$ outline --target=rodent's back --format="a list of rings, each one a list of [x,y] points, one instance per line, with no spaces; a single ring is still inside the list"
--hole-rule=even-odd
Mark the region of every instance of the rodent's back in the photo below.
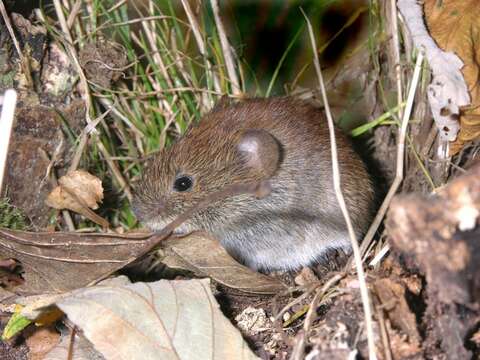
[[[329,211],[330,207],[335,208],[335,214],[340,216],[340,222],[344,221],[342,215],[339,211],[338,204],[333,187],[330,140],[328,125],[323,111],[306,102],[288,97],[279,97],[264,99],[249,99],[245,101],[221,107],[210,114],[212,116],[211,123],[224,128],[226,132],[231,132],[233,127],[240,129],[261,129],[269,131],[280,143],[282,147],[282,161],[278,172],[271,180],[273,186],[279,182],[287,188],[289,182],[296,183],[295,196],[298,200],[309,206],[319,207],[323,210]],[[336,130],[336,141],[341,178],[342,190],[352,218],[358,230],[359,234],[365,231],[370,219],[369,215],[373,210],[374,191],[371,180],[364,163],[359,156],[353,149],[350,142],[341,131]],[[235,119],[234,125],[230,119]]]
[[[280,269],[299,267],[320,259],[328,248],[349,248],[349,242],[344,220],[338,205],[333,186],[331,157],[328,127],[322,111],[302,101],[287,97],[264,99],[249,99],[233,104],[224,103],[217,106],[196,125],[189,129],[184,137],[156,159],[151,170],[146,174],[141,198],[150,201],[151,206],[142,203],[143,210],[155,211],[155,199],[162,199],[162,209],[170,218],[177,215],[193,204],[213,191],[231,183],[257,180],[259,175],[237,165],[235,146],[244,131],[257,130],[265,131],[278,140],[280,163],[270,180],[272,191],[268,197],[258,200],[246,195],[223,201],[200,213],[185,226],[184,230],[206,229],[215,234],[230,253],[253,268]],[[373,203],[373,188],[364,165],[343,134],[337,131],[336,136],[342,188],[357,234],[361,235],[367,228]],[[191,174],[195,178],[197,187],[179,199],[167,189],[175,175],[181,172]],[[158,217],[149,226],[156,229],[163,223]]]

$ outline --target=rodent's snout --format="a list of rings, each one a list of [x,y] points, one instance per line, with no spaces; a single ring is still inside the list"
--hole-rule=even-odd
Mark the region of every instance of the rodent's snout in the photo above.
[[[132,210],[136,217],[138,221],[142,223],[146,223],[150,219],[161,214],[165,211],[165,206],[163,202],[158,200],[154,203],[150,203],[138,196],[134,196],[132,203]]]

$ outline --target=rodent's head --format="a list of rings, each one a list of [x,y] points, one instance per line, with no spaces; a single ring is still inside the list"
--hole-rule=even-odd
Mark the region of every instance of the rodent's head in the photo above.
[[[149,161],[141,181],[138,185],[134,201],[134,210],[138,219],[150,229],[158,231],[175,218],[211,194],[220,190],[227,185],[269,179],[278,169],[281,158],[281,148],[279,143],[269,132],[259,129],[245,129],[239,119],[227,119],[222,110],[216,109],[209,114],[196,125],[192,126],[180,140],[169,148],[162,151]],[[209,225],[214,226],[215,222],[228,215],[229,205],[239,201],[255,201],[252,196],[250,200],[241,196],[234,199],[225,199],[196,214],[179,228],[179,233],[202,229],[208,229]]]

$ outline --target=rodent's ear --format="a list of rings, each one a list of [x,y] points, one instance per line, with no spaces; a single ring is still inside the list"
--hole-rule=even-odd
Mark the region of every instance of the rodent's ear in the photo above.
[[[275,137],[266,130],[252,129],[243,132],[237,145],[237,149],[241,156],[246,166],[258,173],[263,178],[270,178],[276,171],[280,165],[281,157],[281,146]]]

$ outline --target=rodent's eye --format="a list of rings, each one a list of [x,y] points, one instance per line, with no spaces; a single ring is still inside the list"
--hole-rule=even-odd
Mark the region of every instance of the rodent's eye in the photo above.
[[[174,185],[174,189],[179,192],[183,192],[188,190],[191,189],[191,188],[193,184],[193,179],[189,176],[182,175],[175,180]]]

